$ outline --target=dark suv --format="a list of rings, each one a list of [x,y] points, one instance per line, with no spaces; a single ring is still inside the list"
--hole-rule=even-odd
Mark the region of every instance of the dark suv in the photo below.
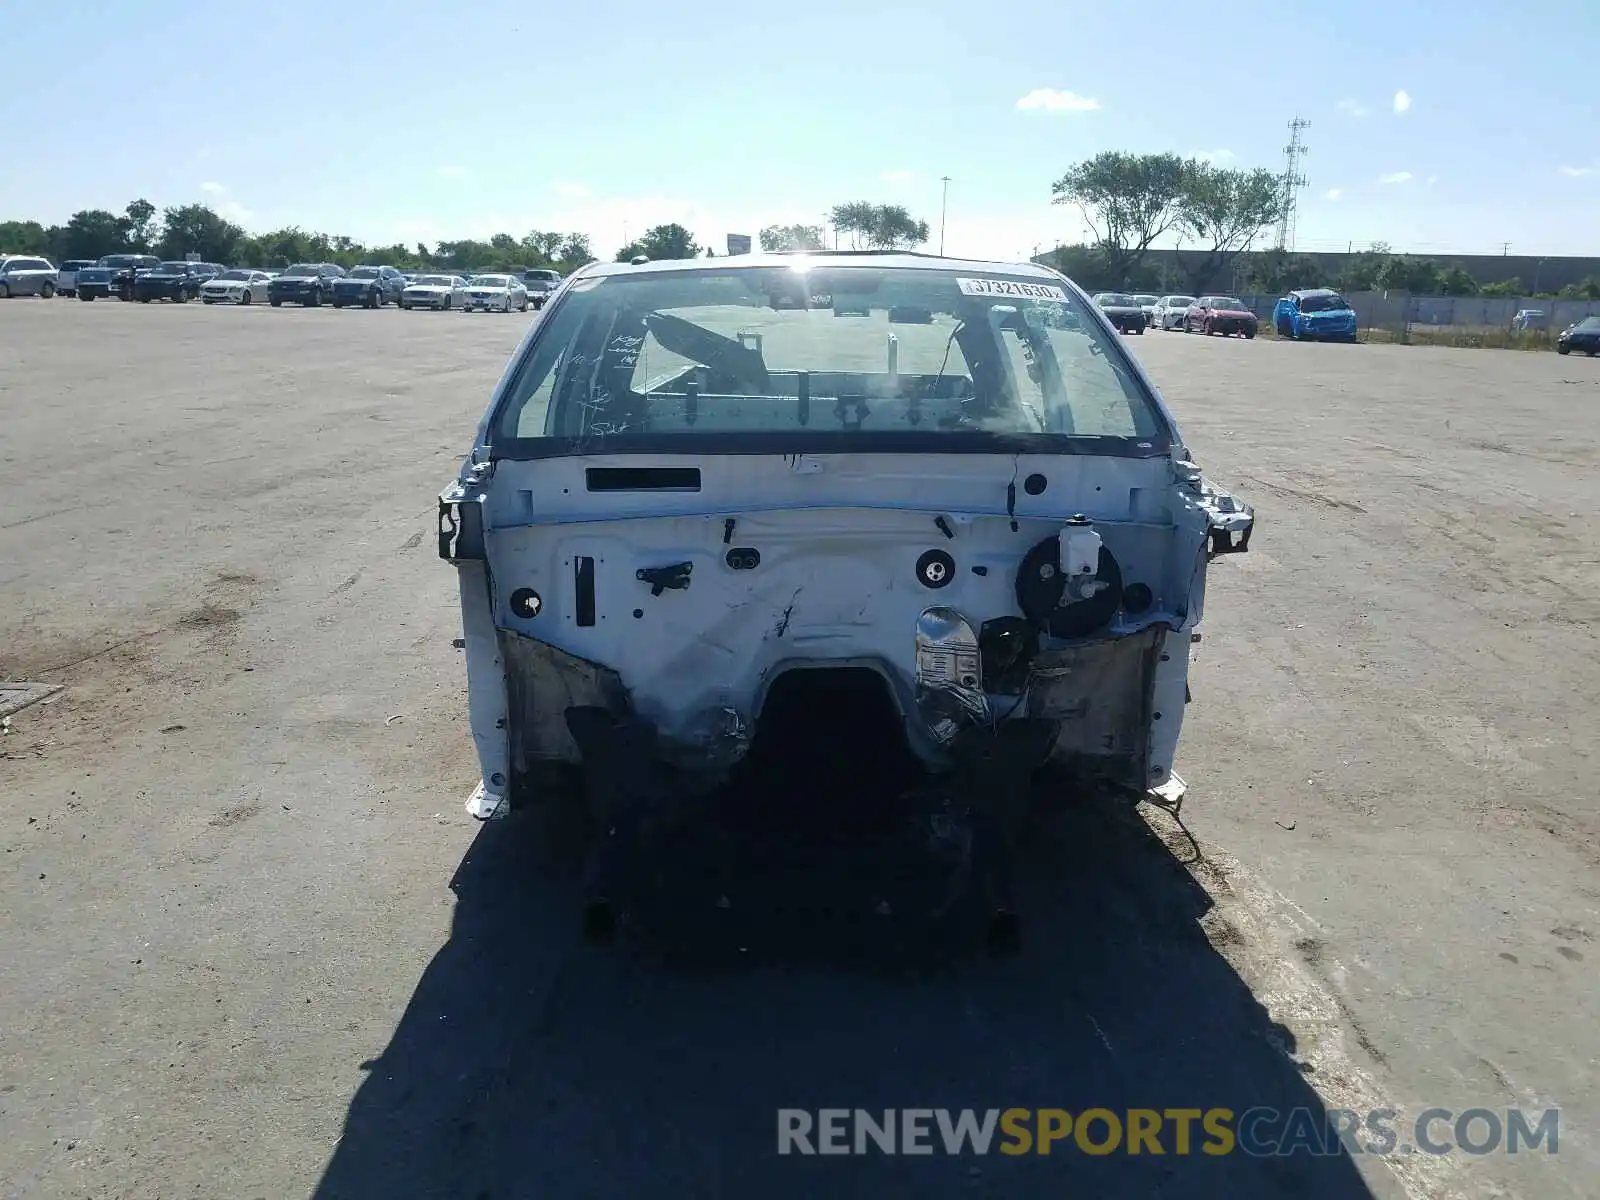
[[[407,282],[398,270],[391,266],[362,265],[352,268],[347,275],[333,281],[331,292],[332,303],[335,307],[356,306],[377,308],[392,302],[398,307],[401,294]]]
[[[562,276],[558,271],[551,269],[528,269],[520,273],[527,290],[532,307],[536,310],[541,309],[562,282]]]
[[[95,295],[115,295],[121,300],[128,301],[133,299],[133,280],[140,274],[160,265],[160,261],[156,256],[143,254],[114,254],[101,257],[96,265],[111,272],[105,282],[105,292],[89,288],[89,294],[85,297],[83,286],[79,288],[80,297],[93,299]]]
[[[334,282],[345,277],[345,269],[337,264],[327,263],[302,263],[293,265],[269,281],[267,291],[269,303],[276,307],[288,302],[309,306],[318,306],[331,299]]]
[[[170,300],[181,303],[198,297],[201,284],[211,275],[202,269],[202,264],[179,261],[166,261],[149,270],[137,275],[132,282],[132,298],[145,303],[160,299]]]

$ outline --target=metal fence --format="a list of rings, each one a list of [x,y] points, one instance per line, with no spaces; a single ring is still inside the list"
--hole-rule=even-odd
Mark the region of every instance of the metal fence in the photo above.
[[[1386,292],[1353,292],[1344,294],[1356,313],[1359,327],[1402,330],[1419,327],[1510,328],[1515,314],[1524,309],[1545,313],[1543,328],[1559,330],[1590,315],[1600,315],[1600,301],[1570,300],[1530,297],[1475,297],[1418,295],[1394,290]],[[1263,322],[1270,322],[1278,296],[1248,294],[1239,296]]]

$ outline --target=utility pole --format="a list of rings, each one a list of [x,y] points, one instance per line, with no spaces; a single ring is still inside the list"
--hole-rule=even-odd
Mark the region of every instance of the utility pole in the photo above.
[[[1508,256],[1510,241],[1506,241],[1502,243],[1502,257]]]
[[[945,251],[945,234],[947,207],[948,187],[951,177],[947,175],[941,177],[942,188],[940,232],[939,243],[939,253],[942,258]]]
[[[1296,191],[1307,183],[1306,179],[1299,169],[1301,159],[1309,151],[1301,139],[1301,131],[1309,126],[1310,122],[1297,115],[1288,125],[1291,131],[1291,140],[1285,147],[1285,169],[1280,181],[1281,211],[1277,234],[1277,250],[1293,250],[1296,220]]]

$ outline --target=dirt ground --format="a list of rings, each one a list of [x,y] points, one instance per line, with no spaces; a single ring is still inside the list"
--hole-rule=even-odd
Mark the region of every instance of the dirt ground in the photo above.
[[[527,317],[86,304],[57,300],[0,306],[0,678],[65,685],[0,733],[0,901],[7,947],[0,979],[0,1196],[213,1197],[946,1196],[1592,1197],[1600,1169],[1596,1060],[1600,1019],[1600,825],[1591,788],[1600,681],[1600,369],[1590,360],[1511,352],[1253,342],[1156,333],[1126,340],[1156,377],[1203,466],[1258,506],[1252,552],[1214,564],[1179,769],[1191,784],[1185,823],[1069,807],[1031,838],[1027,954],[923,975],[781,952],[741,968],[683,969],[579,942],[570,877],[520,817],[479,827],[461,809],[476,774],[466,729],[453,573],[435,557],[433,506]],[[1395,1108],[1402,1133],[1424,1108],[1562,1108],[1559,1153],[1290,1157],[1139,1156],[778,1158],[778,1107]]]

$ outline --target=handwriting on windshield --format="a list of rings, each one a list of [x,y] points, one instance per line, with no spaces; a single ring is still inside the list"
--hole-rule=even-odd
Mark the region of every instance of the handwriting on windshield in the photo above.
[[[606,349],[606,355],[609,360],[609,365],[614,368],[632,367],[637,364],[644,341],[643,336],[619,335],[611,340]]]

